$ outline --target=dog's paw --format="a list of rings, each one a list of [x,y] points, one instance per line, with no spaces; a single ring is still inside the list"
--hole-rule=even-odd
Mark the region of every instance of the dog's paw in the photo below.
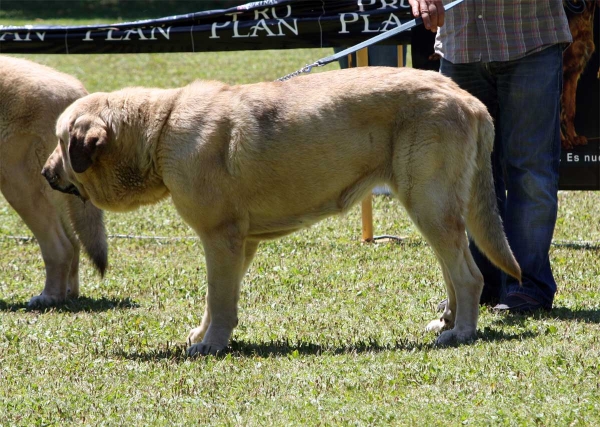
[[[468,343],[474,341],[477,337],[476,331],[457,331],[453,329],[442,332],[436,341],[436,346],[449,346],[459,344]]]
[[[195,328],[190,331],[186,341],[190,346],[197,343],[201,342],[205,334],[205,329],[200,327],[196,327],[198,328]]]
[[[426,327],[426,331],[431,332],[440,332],[446,329],[448,329],[448,326],[446,322],[443,318],[439,318],[430,322]]]
[[[220,346],[212,344],[196,343],[188,348],[186,353],[188,357],[193,357],[209,355],[217,355],[221,353],[227,346]]]
[[[54,296],[43,293],[34,297],[28,302],[27,307],[31,309],[36,308],[41,308],[50,306],[54,306],[63,303],[66,299],[63,297]]]

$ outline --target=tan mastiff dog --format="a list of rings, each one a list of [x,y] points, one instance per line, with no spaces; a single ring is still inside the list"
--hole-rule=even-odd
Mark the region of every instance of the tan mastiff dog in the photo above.
[[[79,293],[79,257],[81,244],[100,273],[104,273],[107,263],[107,244],[102,212],[90,203],[84,203],[77,197],[53,191],[40,173],[42,166],[56,145],[55,129],[58,116],[73,101],[88,94],[77,79],[45,66],[26,60],[0,55],[0,190],[8,202],[17,212],[34,234],[41,249],[46,271],[46,280],[43,292],[30,300],[29,306],[45,306],[63,302],[68,297],[77,297]]]
[[[344,212],[363,199],[376,184],[388,184],[438,256],[445,280],[449,304],[441,319],[430,322],[429,330],[445,330],[437,340],[439,344],[468,341],[476,337],[478,303],[484,280],[469,252],[466,228],[483,252],[505,272],[520,279],[520,269],[509,247],[497,211],[490,162],[494,133],[493,123],[484,105],[442,75],[410,69],[366,67],[307,75],[286,81],[233,86],[211,81],[198,81],[180,89],[155,89],[131,88],[111,93],[95,93],[77,101],[62,114],[57,124],[59,145],[47,162],[43,174],[66,192],[75,187],[81,195],[103,209],[125,211],[156,202],[170,195],[179,214],[196,231],[205,249],[208,278],[206,306],[201,325],[190,332],[188,355],[214,353],[225,348],[237,323],[240,285],[261,240],[277,238],[308,226],[328,216]]]

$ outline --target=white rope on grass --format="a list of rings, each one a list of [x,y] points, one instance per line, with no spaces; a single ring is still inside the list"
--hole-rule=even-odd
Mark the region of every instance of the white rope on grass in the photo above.
[[[134,235],[124,234],[111,234],[106,237],[112,239],[150,240],[163,241],[174,241],[199,240],[199,238],[195,236],[174,236],[176,237],[162,236]],[[551,246],[558,247],[569,247],[587,249],[600,249],[600,240],[554,240]],[[17,236],[7,235],[5,236],[0,236],[0,240],[14,240],[26,242],[33,241],[36,239],[30,236]],[[393,240],[398,238],[396,236],[386,235],[376,237],[383,239],[383,238]],[[401,240],[413,240],[411,239],[401,238]]]
[[[153,236],[135,235],[117,234],[107,235],[107,239],[122,239],[155,240],[173,241],[190,240],[200,240],[195,236],[179,236],[175,237],[161,236]],[[36,241],[35,237],[29,236],[14,236],[8,235],[6,236],[0,236],[0,240],[6,239],[11,240],[24,241],[22,242]]]

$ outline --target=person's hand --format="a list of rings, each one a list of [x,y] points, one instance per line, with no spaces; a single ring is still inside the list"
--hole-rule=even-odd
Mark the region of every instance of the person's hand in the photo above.
[[[409,0],[413,16],[416,18],[422,17],[425,28],[433,32],[436,32],[438,27],[444,26],[444,16],[445,12],[442,0]]]

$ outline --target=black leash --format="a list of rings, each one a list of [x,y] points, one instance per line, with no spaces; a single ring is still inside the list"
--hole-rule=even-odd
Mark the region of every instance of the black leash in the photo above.
[[[276,81],[284,81],[301,74],[306,73],[310,73],[313,67],[320,67],[336,61],[345,56],[353,53],[359,50],[382,41],[408,29],[412,28],[423,23],[422,18],[416,18],[401,25],[391,30],[382,33],[356,45],[329,56],[318,60],[311,64],[307,64],[302,68],[294,72],[280,78]],[[444,6],[444,10],[447,11],[465,0],[456,0]]]

